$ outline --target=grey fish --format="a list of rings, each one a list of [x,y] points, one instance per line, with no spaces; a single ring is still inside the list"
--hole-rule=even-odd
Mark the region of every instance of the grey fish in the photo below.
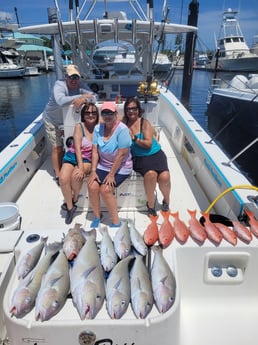
[[[96,243],[96,230],[93,229],[87,233],[87,240],[74,261],[74,263],[70,272],[70,281],[72,298],[75,305],[80,316],[81,320],[88,319],[94,319],[104,303],[105,294],[104,279],[104,273],[99,256]]]
[[[136,317],[143,319],[147,317],[151,310],[153,306],[154,301],[153,300],[153,295],[150,277],[149,272],[144,262],[144,258],[140,255],[137,255],[133,264],[133,266],[130,272],[131,299],[132,308]]]
[[[70,287],[69,270],[69,264],[66,256],[62,250],[60,250],[58,256],[50,266],[45,274],[42,279],[41,285],[36,299],[35,308],[35,316],[36,320],[45,321],[50,319],[60,311],[65,304]]]
[[[69,261],[73,260],[78,254],[80,250],[83,246],[85,242],[85,231],[81,228],[81,224],[76,223],[74,227],[74,228],[69,229],[68,233],[65,236],[63,240],[63,250],[66,256]]]
[[[22,317],[32,310],[35,304],[36,297],[39,290],[41,284],[41,280],[43,276],[46,272],[49,266],[60,249],[61,244],[56,242],[47,246],[45,256],[41,258],[36,266],[24,279],[20,280],[20,282],[13,294],[11,301],[10,313],[18,318]]]
[[[124,315],[127,310],[128,306],[130,302],[130,288],[129,271],[128,267],[130,262],[134,257],[130,255],[118,262],[117,264],[110,273],[106,283],[106,289],[107,309],[109,316],[113,319],[120,319]]]
[[[118,260],[118,257],[115,251],[113,242],[110,235],[109,235],[107,227],[103,227],[99,229],[99,230],[102,235],[102,240],[100,244],[100,255],[101,263],[105,271],[108,272],[112,270],[116,264]]]
[[[155,304],[157,308],[160,313],[164,313],[170,309],[174,303],[176,294],[176,283],[174,275],[169,266],[167,262],[163,256],[161,248],[157,246],[153,246],[152,249],[154,252],[154,259],[152,264],[151,273],[151,278],[153,293]]]
[[[144,256],[148,254],[147,253],[148,249],[146,244],[144,241],[143,237],[138,231],[135,227],[135,226],[132,220],[128,220],[129,231],[131,240],[133,246],[137,251],[139,253]]]
[[[114,247],[116,252],[120,259],[122,259],[126,257],[130,254],[131,248],[131,241],[128,224],[127,221],[122,221],[122,225],[119,227],[114,236]]]
[[[44,247],[45,247],[48,237],[41,237],[40,242],[35,246],[29,250],[26,254],[22,256],[18,262],[16,270],[18,275],[18,279],[25,278],[29,272],[31,272],[38,262],[42,253]]]

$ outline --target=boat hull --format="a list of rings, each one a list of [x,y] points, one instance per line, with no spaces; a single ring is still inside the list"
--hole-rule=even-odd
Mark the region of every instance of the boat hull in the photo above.
[[[20,68],[14,69],[10,68],[6,67],[8,68],[0,68],[0,77],[1,79],[10,78],[22,78],[25,74],[25,68]]]
[[[214,91],[210,103],[207,108],[208,122],[208,129],[214,137],[228,122],[232,120],[229,126],[223,130],[216,140],[221,144],[224,150],[228,153],[230,157],[233,157],[258,137],[258,125],[257,121],[258,105],[258,100],[255,94],[235,91],[228,91],[224,89],[223,91],[218,90]],[[257,152],[257,143],[256,143],[240,156],[236,161],[245,175],[256,185],[258,185],[257,166],[258,155]]]
[[[219,58],[217,68],[218,71],[242,72],[258,72],[258,56],[251,56],[253,57],[227,58]],[[216,65],[216,63],[215,58],[211,63],[206,65],[206,69],[210,70],[214,70]]]

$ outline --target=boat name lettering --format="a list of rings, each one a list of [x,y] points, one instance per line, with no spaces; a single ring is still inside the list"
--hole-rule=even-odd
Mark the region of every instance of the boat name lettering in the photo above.
[[[5,181],[12,172],[16,167],[17,166],[17,162],[16,162],[11,166],[10,166],[9,170],[3,174],[0,178],[0,184],[4,183]]]
[[[108,345],[106,344],[114,345],[112,344],[119,345],[116,341],[114,344],[112,339],[107,339],[107,338],[105,339],[101,339],[96,341],[95,344],[95,345],[99,345],[103,344]],[[129,343],[131,342],[126,342],[121,345],[136,345],[136,343],[135,342]]]
[[[123,192],[118,195],[120,196],[129,196],[132,194],[129,192]]]
[[[210,172],[217,184],[218,184],[221,188],[222,184],[220,180],[215,172],[211,166],[206,159],[204,159],[204,163],[207,168]]]

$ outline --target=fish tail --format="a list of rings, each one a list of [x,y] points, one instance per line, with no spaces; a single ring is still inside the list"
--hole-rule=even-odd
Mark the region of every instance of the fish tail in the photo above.
[[[151,220],[156,222],[158,218],[157,214],[156,216],[152,215],[149,215],[149,217]]]
[[[249,218],[250,219],[254,217],[254,212],[253,212],[249,210],[245,209],[245,212]]]
[[[196,210],[193,210],[187,209],[188,212],[190,216],[191,216],[195,217],[196,215]]]
[[[175,212],[170,212],[170,215],[175,218],[178,218],[179,216],[179,212],[177,211]]]
[[[163,217],[168,219],[170,215],[170,211],[162,211],[161,209],[160,213],[161,213]]]

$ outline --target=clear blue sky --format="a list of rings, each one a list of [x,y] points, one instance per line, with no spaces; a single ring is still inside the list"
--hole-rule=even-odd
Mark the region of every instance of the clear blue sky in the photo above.
[[[223,11],[229,8],[239,11],[238,16],[243,33],[249,46],[253,43],[253,36],[258,34],[258,0],[199,0],[199,12],[198,23],[199,31],[198,35],[197,48],[202,50],[215,48],[214,37],[218,35]],[[13,14],[13,23],[16,19],[14,12],[14,7],[17,7],[19,20],[22,26],[26,26],[48,22],[47,7],[54,7],[54,0],[44,0],[40,1],[34,0],[0,0],[0,12],[7,12]],[[172,22],[185,24],[187,21],[188,11],[188,7],[191,0],[167,0],[167,4],[170,9],[170,17]],[[69,0],[58,0],[62,11],[62,19],[67,21],[68,15],[68,6]],[[161,13],[162,0],[154,0],[154,15],[155,19],[159,19],[159,13]],[[83,0],[79,0],[79,4],[83,4]],[[104,10],[103,4],[100,13]],[[108,0],[106,1],[109,10],[109,5]],[[143,0],[139,1],[144,4]],[[175,47],[167,47],[172,49]]]

